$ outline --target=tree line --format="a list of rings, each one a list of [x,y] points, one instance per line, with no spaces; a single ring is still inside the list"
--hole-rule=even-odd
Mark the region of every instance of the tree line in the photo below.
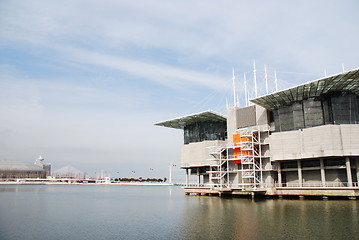
[[[166,182],[167,180],[167,178],[145,178],[139,177],[141,178],[115,178],[114,181],[119,182]]]

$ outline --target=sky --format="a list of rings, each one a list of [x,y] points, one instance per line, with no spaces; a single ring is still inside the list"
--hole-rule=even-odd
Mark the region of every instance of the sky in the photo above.
[[[355,0],[248,1],[234,0],[213,1],[165,0],[148,1],[124,0],[63,0],[30,0],[16,1],[0,0],[0,160],[33,161],[41,154],[54,170],[69,165],[94,176],[102,172],[114,177],[169,177],[169,167],[172,162],[173,179],[184,179],[185,171],[179,169],[180,146],[183,142],[183,132],[179,130],[155,126],[157,122],[211,109],[224,115],[227,102],[233,102],[232,83],[232,74],[234,70],[236,88],[240,104],[244,107],[244,73],[247,79],[250,98],[254,97],[253,70],[255,60],[259,96],[266,93],[264,68],[267,67],[268,91],[275,92],[274,75],[276,71],[279,90],[337,73],[359,67],[359,2]]]

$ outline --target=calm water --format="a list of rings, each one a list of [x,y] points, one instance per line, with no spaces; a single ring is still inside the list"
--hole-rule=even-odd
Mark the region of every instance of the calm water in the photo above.
[[[46,239],[109,239],[258,239],[358,239],[359,233],[359,201],[288,200],[257,200],[200,196],[185,196],[181,188],[177,187],[127,186],[73,186],[0,186],[0,240],[15,239],[37,240]]]

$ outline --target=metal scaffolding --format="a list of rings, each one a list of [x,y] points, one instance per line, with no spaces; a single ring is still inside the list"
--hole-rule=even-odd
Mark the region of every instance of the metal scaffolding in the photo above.
[[[257,127],[248,127],[246,128],[238,129],[234,135],[233,146],[214,146],[210,147],[210,153],[213,158],[209,173],[209,181],[212,188],[243,189],[255,189],[259,187],[263,184],[263,158],[267,158],[269,157],[264,155],[263,146],[268,145],[264,140],[269,134],[269,130],[259,131]],[[237,178],[237,181],[230,181]]]

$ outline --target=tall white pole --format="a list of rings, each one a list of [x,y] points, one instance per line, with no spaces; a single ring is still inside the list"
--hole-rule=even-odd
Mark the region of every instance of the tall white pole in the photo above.
[[[274,73],[275,77],[275,83],[276,93],[278,90],[278,82],[277,78],[276,69]]]
[[[172,183],[172,163],[168,163],[170,164],[169,175],[169,183]]]
[[[245,98],[245,106],[247,107],[248,106],[248,102],[247,87],[246,75],[244,72],[244,84]]]
[[[255,93],[255,97],[256,99],[258,95],[257,92],[257,84],[256,75],[256,71],[255,60],[253,60],[253,64],[254,70],[253,68],[254,78],[254,83]]]
[[[265,70],[264,68],[265,72],[265,77],[266,91],[267,96],[269,92],[268,91],[268,81],[267,70],[266,65],[264,66]]]
[[[342,69],[344,73],[345,70],[344,63],[342,63]]]
[[[233,95],[234,107],[238,106],[236,104],[236,96],[235,81],[234,68],[232,68],[232,74],[233,88]]]

